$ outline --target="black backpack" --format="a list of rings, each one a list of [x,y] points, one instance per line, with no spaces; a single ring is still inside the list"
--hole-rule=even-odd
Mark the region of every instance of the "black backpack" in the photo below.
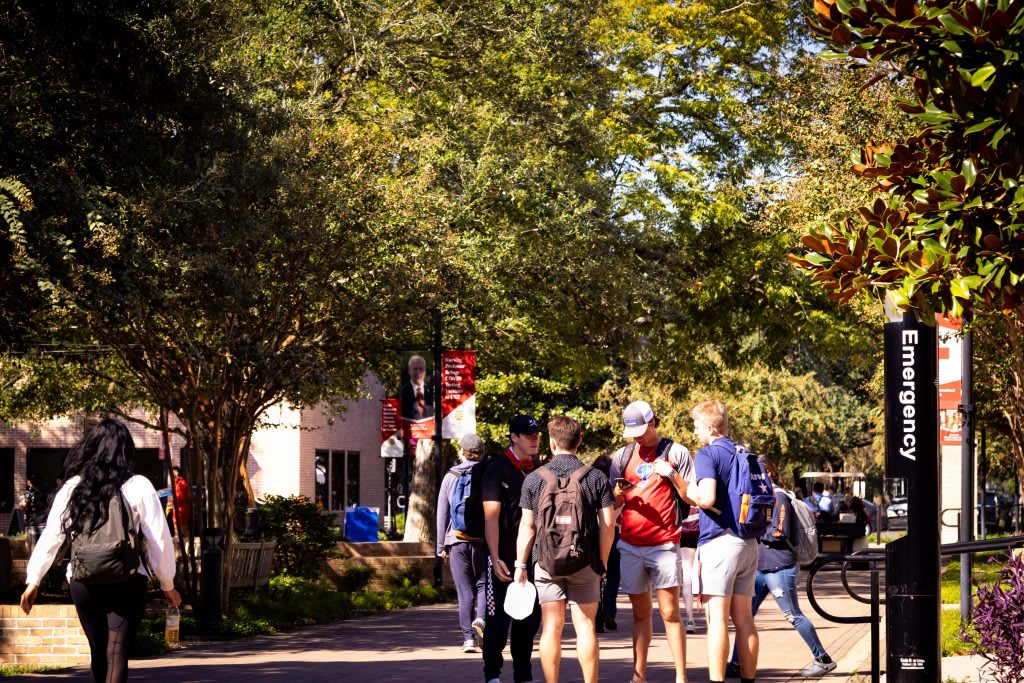
[[[71,539],[71,578],[83,583],[96,584],[106,584],[126,581],[139,574],[140,563],[144,560],[139,534],[130,524],[128,506],[119,490],[109,501],[107,519],[93,529],[90,521],[86,521],[83,531]]]
[[[581,480],[592,469],[588,465],[579,468],[566,477],[558,477],[546,466],[537,471],[546,484],[538,500],[536,522],[538,549],[538,564],[553,577],[566,577],[588,566],[593,566],[598,557],[597,513],[584,497]]]

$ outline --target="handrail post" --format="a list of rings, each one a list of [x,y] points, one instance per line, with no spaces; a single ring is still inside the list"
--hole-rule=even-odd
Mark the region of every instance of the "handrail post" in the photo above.
[[[871,608],[871,653],[872,683],[880,683],[880,605],[879,582],[879,574],[878,567],[876,562],[872,562],[871,577],[871,593],[872,597]]]

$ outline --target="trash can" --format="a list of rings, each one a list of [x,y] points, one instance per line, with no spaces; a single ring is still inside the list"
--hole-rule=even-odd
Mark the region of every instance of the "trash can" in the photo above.
[[[346,508],[344,533],[351,542],[378,542],[379,508],[364,506],[356,506],[354,507]]]

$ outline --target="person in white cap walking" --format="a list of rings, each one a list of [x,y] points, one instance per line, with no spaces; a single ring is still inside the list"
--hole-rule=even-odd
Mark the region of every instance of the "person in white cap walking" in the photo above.
[[[633,611],[633,683],[646,683],[647,657],[653,634],[651,589],[654,589],[676,672],[676,683],[685,683],[685,635],[679,609],[679,594],[681,582],[678,544],[682,520],[689,514],[688,486],[694,482],[694,466],[688,450],[681,445],[658,435],[658,420],[651,406],[645,401],[634,401],[623,410],[624,436],[634,441],[615,453],[610,476],[616,507],[622,509],[622,523],[618,548],[620,552],[621,589],[629,595]]]

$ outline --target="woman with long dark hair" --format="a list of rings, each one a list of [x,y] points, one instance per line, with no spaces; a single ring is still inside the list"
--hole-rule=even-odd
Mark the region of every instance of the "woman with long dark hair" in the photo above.
[[[130,647],[143,616],[149,576],[157,579],[168,603],[177,607],[182,600],[173,586],[175,570],[175,553],[161,503],[153,486],[146,477],[132,474],[135,448],[131,434],[122,422],[106,418],[92,429],[71,449],[66,460],[63,483],[53,500],[45,528],[30,558],[27,569],[27,587],[21,598],[21,607],[28,615],[36,599],[40,583],[67,537],[71,541],[74,554],[76,542],[80,543],[120,522],[110,518],[110,510],[126,511],[126,531],[143,539],[137,566],[128,566],[124,576],[105,575],[100,579],[75,578],[85,570],[74,573],[70,564],[67,573],[72,598],[91,648],[91,668],[94,682],[117,683],[127,680],[127,661]],[[110,571],[101,567],[97,572]]]

